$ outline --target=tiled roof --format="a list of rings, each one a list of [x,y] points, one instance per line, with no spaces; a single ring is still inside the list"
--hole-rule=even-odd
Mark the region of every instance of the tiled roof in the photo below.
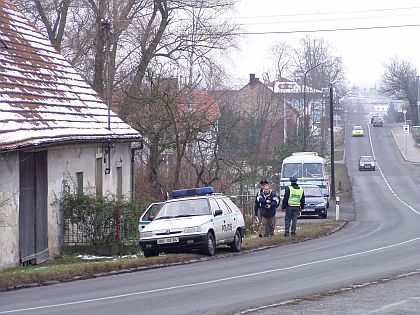
[[[141,138],[138,132],[125,123],[111,111],[111,118],[110,131],[108,127],[108,107],[97,94],[58,52],[53,47],[47,38],[37,31],[29,21],[18,10],[9,0],[0,0],[0,151],[17,149],[24,147],[66,142],[104,141],[108,139],[115,141],[124,141],[137,140]]]
[[[212,123],[216,121],[221,115],[219,105],[217,101],[210,95],[208,91],[204,90],[193,90],[192,93],[191,110],[193,117],[205,124],[208,123]],[[185,113],[188,111],[188,101],[184,101],[180,105],[180,110]]]

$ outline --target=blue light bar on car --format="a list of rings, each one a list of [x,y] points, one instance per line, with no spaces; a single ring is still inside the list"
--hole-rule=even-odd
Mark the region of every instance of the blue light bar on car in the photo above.
[[[172,198],[178,198],[194,196],[200,196],[214,193],[214,191],[212,187],[199,187],[201,188],[184,189],[176,190],[172,191]]]

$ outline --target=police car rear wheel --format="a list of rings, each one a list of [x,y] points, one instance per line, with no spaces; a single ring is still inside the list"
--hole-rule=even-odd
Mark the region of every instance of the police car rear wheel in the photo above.
[[[235,252],[239,252],[241,249],[241,245],[242,241],[241,232],[240,234],[239,230],[236,230],[233,241],[230,245],[231,249]]]
[[[205,254],[210,255],[208,256],[212,256],[214,255],[216,250],[216,246],[214,236],[211,232],[208,232],[207,237],[207,245],[204,250]]]

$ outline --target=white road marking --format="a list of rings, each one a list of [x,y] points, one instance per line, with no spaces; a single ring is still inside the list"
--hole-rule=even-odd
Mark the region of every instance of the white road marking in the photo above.
[[[225,282],[237,279],[246,278],[272,273],[295,269],[338,260],[346,258],[354,257],[381,251],[415,242],[420,240],[420,236],[415,238],[394,244],[376,248],[351,254],[344,255],[321,260],[300,264],[292,266],[268,270],[252,273],[229,277],[206,281],[195,283],[180,285],[164,288],[142,291],[135,292],[117,295],[112,295],[104,297],[91,299],[81,300],[72,302],[52,304],[26,308],[16,309],[4,311],[0,311],[0,314],[6,314],[29,311],[75,305],[122,298],[133,296],[145,295],[151,293],[168,291],[183,288],[201,286],[216,283]]]
[[[420,215],[420,212],[418,211],[399,197],[394,191],[389,183],[382,170],[378,162],[376,162],[378,168],[382,177],[388,188],[394,196],[399,201],[412,211],[417,214]],[[370,128],[369,124],[367,124],[369,135],[369,140],[371,148],[373,158],[376,160],[375,154],[372,141]]]
[[[420,298],[418,297],[414,297],[412,298],[407,299],[397,302],[388,304],[382,307],[372,311],[368,312],[368,314],[373,314],[381,312],[386,311],[397,306],[399,306],[415,300],[417,300]]]

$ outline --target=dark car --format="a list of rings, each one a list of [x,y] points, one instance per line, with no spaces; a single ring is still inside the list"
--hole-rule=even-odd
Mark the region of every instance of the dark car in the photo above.
[[[358,167],[359,171],[366,170],[370,170],[375,171],[375,166],[376,162],[373,156],[361,156],[358,161]]]
[[[378,117],[376,117],[373,121],[373,127],[383,127],[383,122],[382,118]]]
[[[373,123],[375,119],[380,118],[379,115],[375,114],[371,116],[370,121],[372,123]]]
[[[305,209],[301,212],[301,216],[317,216],[321,218],[327,218],[327,202],[325,199],[321,190],[318,186],[314,185],[299,185],[303,188],[305,197]]]

